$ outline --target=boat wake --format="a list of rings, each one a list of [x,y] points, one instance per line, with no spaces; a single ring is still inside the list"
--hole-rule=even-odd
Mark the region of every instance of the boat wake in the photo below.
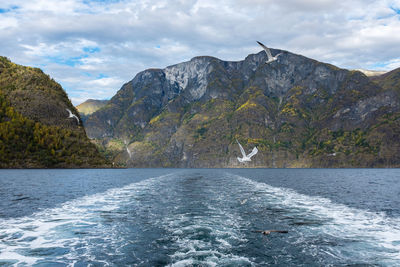
[[[275,187],[221,170],[188,170],[145,180],[119,188],[69,201],[55,208],[46,209],[25,217],[0,220],[0,264],[13,265],[57,264],[66,265],[84,265],[191,266],[251,266],[275,264],[303,266],[352,264],[393,266],[400,264],[400,219],[335,203],[326,198],[304,195],[290,189]],[[252,231],[270,229],[287,230],[289,234],[264,236]]]

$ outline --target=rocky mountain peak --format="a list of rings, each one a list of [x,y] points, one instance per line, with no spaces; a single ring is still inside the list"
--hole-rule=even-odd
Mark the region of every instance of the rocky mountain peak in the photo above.
[[[314,164],[311,158],[316,155],[323,160],[338,149],[347,154],[343,157],[349,161],[354,150],[371,155],[380,149],[376,141],[367,141],[368,131],[374,124],[378,130],[383,120],[382,116],[398,113],[400,105],[394,90],[380,87],[361,72],[343,69],[283,50],[271,49],[272,55],[282,53],[276,61],[266,64],[267,57],[264,51],[249,55],[242,61],[225,61],[217,58],[204,56],[194,58],[189,61],[170,66],[163,69],[152,69],[139,73],[134,79],[123,86],[104,108],[92,114],[85,124],[89,136],[110,143],[120,140],[126,141],[133,154],[132,158],[127,159],[123,151],[118,156],[132,166],[217,167],[236,166],[237,160],[231,154],[237,147],[235,141],[236,137],[245,143],[259,146],[260,154],[252,166],[287,166],[284,164]],[[391,153],[381,152],[387,156],[382,161],[388,162]],[[309,163],[300,162],[301,157]],[[135,157],[135,151],[141,157]]]
[[[171,87],[178,87],[178,93],[188,90],[186,94],[190,100],[198,100],[204,96],[208,82],[207,78],[208,74],[212,72],[213,68],[211,65],[211,61],[216,59],[211,57],[202,56],[193,58],[189,61],[167,67],[163,69],[165,76]]]

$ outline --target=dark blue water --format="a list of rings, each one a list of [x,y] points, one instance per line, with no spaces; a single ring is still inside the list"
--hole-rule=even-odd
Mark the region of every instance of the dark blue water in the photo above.
[[[400,264],[400,169],[187,169],[129,169],[125,170],[0,170],[0,265],[33,266],[206,266],[262,266],[266,265],[295,266],[395,266]],[[288,230],[287,234],[274,233],[267,236],[252,231],[267,229]]]

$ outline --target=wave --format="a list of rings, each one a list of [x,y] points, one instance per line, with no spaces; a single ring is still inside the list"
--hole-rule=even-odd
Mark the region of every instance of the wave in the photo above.
[[[239,175],[228,174],[238,179],[252,189],[253,201],[257,201],[259,206],[264,202],[264,206],[282,213],[282,219],[294,232],[293,245],[302,246],[305,253],[313,254],[318,253],[334,258],[343,263],[357,261],[363,264],[374,263],[392,265],[400,264],[400,219],[386,216],[385,212],[373,212],[350,207],[343,204],[334,203],[330,199],[316,196],[310,196],[298,193],[294,190],[285,188],[274,187],[264,183],[255,181]],[[320,236],[328,237],[327,240],[337,240],[330,243]]]
[[[114,236],[118,235],[112,225],[107,224],[108,215],[117,212],[111,216],[117,216],[119,207],[132,201],[131,195],[142,191],[155,181],[176,175],[168,174],[157,177],[151,178],[119,188],[110,189],[104,192],[83,197],[66,202],[55,208],[45,209],[25,217],[0,220],[0,263],[13,264],[23,264],[32,265],[39,262],[51,264],[60,263],[77,263],[79,258],[85,261],[91,260],[99,263],[107,261],[94,260],[95,246],[111,245],[110,250],[118,251],[118,244],[115,243]],[[47,259],[53,260],[48,263]]]
[[[400,219],[335,203],[326,198],[301,194],[291,189],[276,187],[241,176],[225,172],[191,170],[156,177],[66,202],[55,208],[46,209],[25,217],[0,220],[0,264],[19,265],[50,264],[79,265],[149,265],[187,266],[198,265],[205,266],[249,266],[274,264],[301,265],[332,265],[357,264],[398,265],[400,261]],[[273,226],[286,228],[290,233],[283,235],[272,235],[266,238],[251,231]]]

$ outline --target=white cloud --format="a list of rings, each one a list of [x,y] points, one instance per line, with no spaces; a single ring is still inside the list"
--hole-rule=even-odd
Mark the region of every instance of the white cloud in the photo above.
[[[400,58],[396,58],[384,63],[382,69],[385,70],[392,70],[400,67]]]
[[[98,79],[92,80],[86,83],[89,85],[91,85],[103,87],[110,87],[118,85],[120,85],[122,81],[118,79],[112,78],[102,78]]]
[[[0,26],[0,30],[5,31],[10,30],[10,28],[16,28],[18,25],[18,20],[16,18],[3,16],[2,17],[1,19],[1,13],[0,15],[1,21]]]
[[[346,68],[362,68],[389,69],[399,65],[400,45],[400,15],[396,12],[400,7],[400,0],[352,0],[346,1],[324,0],[294,0],[290,1],[268,0],[172,0],[147,0],[95,1],[73,0],[48,1],[44,0],[2,0],[0,8],[7,11],[0,14],[0,35],[2,39],[0,53],[21,64],[40,67],[63,85],[75,104],[85,98],[104,98],[113,96],[122,84],[133,78],[136,73],[150,67],[162,68],[201,55],[210,55],[226,60],[240,60],[261,50],[254,40],[261,41],[272,47],[287,50]]]

